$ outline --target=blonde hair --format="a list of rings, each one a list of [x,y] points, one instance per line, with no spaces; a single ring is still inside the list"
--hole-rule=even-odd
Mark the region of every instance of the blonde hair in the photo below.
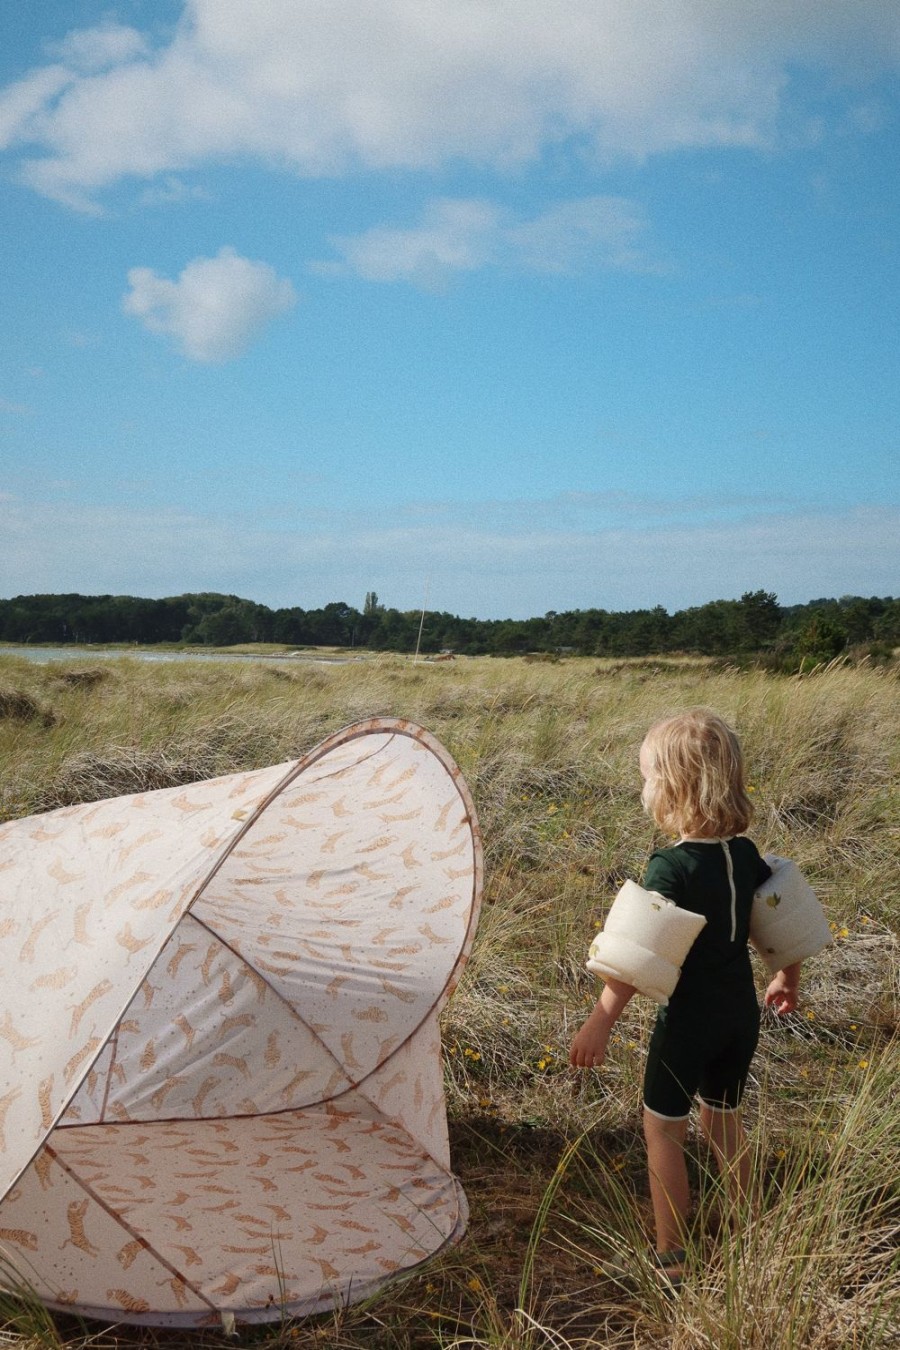
[[[671,834],[706,838],[728,837],[745,832],[751,819],[753,808],[745,787],[743,757],[739,741],[733,729],[716,713],[704,708],[696,708],[659,722],[650,728],[643,745],[648,761],[647,781],[641,798],[659,826]]]

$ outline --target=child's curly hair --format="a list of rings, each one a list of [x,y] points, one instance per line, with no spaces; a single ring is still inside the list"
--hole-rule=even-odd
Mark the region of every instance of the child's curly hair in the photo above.
[[[648,770],[643,800],[658,825],[669,834],[705,838],[729,837],[746,831],[752,817],[753,808],[745,787],[743,757],[739,741],[733,729],[716,712],[703,708],[694,708],[651,726],[643,744]]]

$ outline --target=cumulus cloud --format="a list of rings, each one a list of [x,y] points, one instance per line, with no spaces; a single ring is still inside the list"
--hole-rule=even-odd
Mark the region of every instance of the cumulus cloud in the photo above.
[[[323,273],[347,270],[373,282],[405,280],[428,289],[442,285],[452,273],[470,271],[489,265],[500,265],[520,270],[554,273],[570,273],[593,267],[645,272],[666,270],[642,243],[648,227],[642,208],[625,198],[608,196],[594,196],[557,203],[531,219],[518,219],[487,201],[443,198],[426,205],[420,225],[409,228],[375,227],[356,236],[336,237],[332,242],[344,261],[340,264],[317,263],[313,269]]]
[[[186,265],[175,282],[146,267],[135,267],[128,272],[130,290],[122,300],[125,312],[138,318],[150,332],[168,337],[185,356],[200,363],[222,363],[241,355],[269,322],[296,304],[296,294],[290,281],[279,277],[268,264],[242,258],[232,249],[224,246],[215,258],[196,258]]]
[[[21,170],[35,189],[85,208],[100,189],[127,175],[147,178],[242,154],[308,174],[334,173],[360,164],[370,168],[436,166],[458,158],[501,168],[536,158],[547,146],[573,137],[602,157],[641,156],[683,147],[771,145],[791,91],[791,72],[812,63],[861,82],[896,66],[900,52],[900,10],[879,0],[758,1],[751,6],[707,0],[573,0],[550,6],[543,0],[493,0],[488,6],[449,0],[330,0],[187,0],[172,39],[155,46],[138,32],[113,24],[70,34],[57,48],[55,65],[27,75],[0,94],[0,123],[7,141],[33,147]]]

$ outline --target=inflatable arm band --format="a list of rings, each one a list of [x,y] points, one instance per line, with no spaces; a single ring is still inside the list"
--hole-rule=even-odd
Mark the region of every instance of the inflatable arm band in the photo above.
[[[811,887],[795,863],[772,855],[766,855],[766,861],[772,869],[772,876],[755,892],[750,919],[750,939],[772,975],[788,966],[817,954],[832,942],[832,935],[823,908]]]
[[[662,1005],[666,1005],[681,973],[681,966],[696,937],[706,923],[705,917],[679,907],[656,892],[648,891],[629,879],[620,889],[608,913],[604,927],[591,944],[587,965],[588,970],[601,977],[612,978],[633,986]]]

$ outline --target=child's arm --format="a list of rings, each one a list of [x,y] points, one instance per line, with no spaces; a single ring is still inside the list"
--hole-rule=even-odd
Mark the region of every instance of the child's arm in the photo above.
[[[776,1013],[780,1015],[795,1011],[798,1003],[801,962],[797,962],[777,972],[767,989],[765,997],[765,1006],[771,1006]]]
[[[570,1064],[574,1067],[599,1067],[604,1061],[609,1035],[619,1016],[636,991],[635,987],[610,978],[606,980],[603,990],[592,1012],[574,1038],[570,1049]]]

